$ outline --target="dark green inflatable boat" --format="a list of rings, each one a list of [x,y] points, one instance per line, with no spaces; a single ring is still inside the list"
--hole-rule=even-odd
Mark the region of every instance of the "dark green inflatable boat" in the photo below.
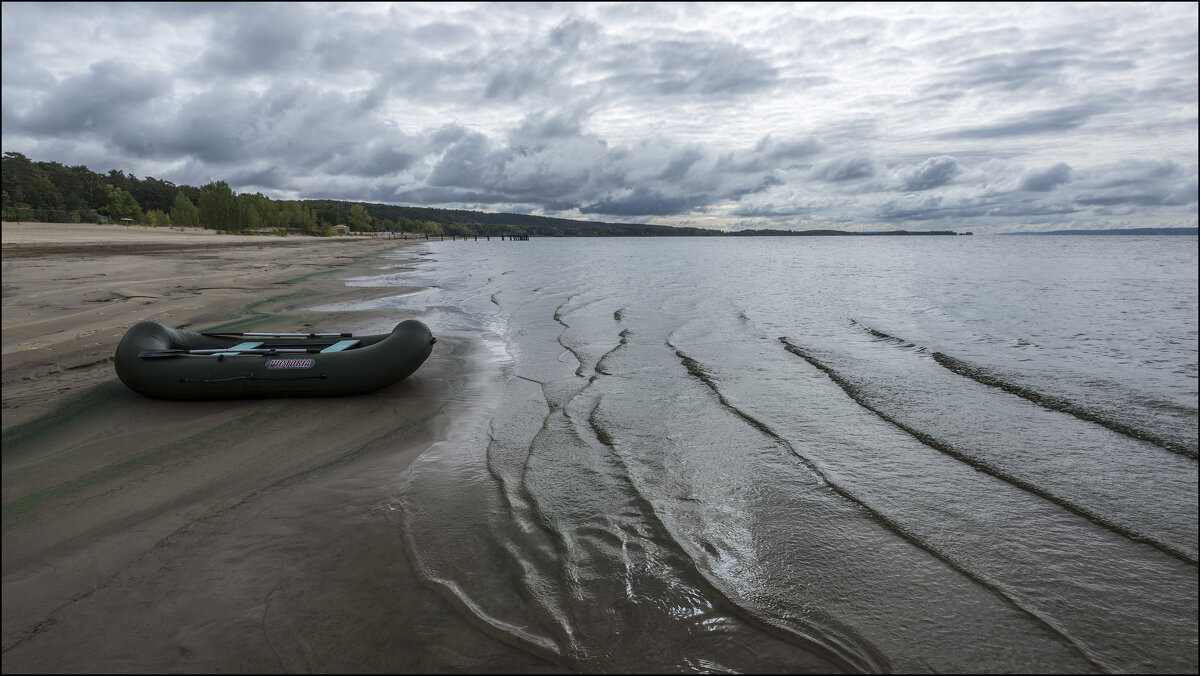
[[[153,322],[140,322],[129,329],[117,347],[114,366],[121,381],[135,391],[153,398],[186,400],[279,397],[319,397],[353,395],[369,392],[402,380],[416,371],[428,357],[436,340],[426,325],[416,320],[407,320],[397,325],[390,334],[359,336],[345,334],[198,333],[175,329]]]

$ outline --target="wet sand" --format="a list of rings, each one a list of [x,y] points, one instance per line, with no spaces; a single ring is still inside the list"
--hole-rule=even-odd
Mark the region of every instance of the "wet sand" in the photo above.
[[[398,290],[346,286],[343,278],[371,274],[387,263],[378,256],[404,243],[371,238],[252,237],[141,227],[4,223],[3,236],[3,673],[324,672],[471,673],[556,672],[562,669],[511,647],[480,631],[416,578],[408,563],[394,497],[409,464],[425,448],[448,437],[463,414],[479,356],[469,338],[442,335],[429,361],[411,378],[369,395],[343,398],[204,402],[158,402],[130,392],[116,378],[110,357],[127,327],[146,319],[188,329],[379,332],[408,317],[364,312],[312,312],[309,307],[394,293]]]

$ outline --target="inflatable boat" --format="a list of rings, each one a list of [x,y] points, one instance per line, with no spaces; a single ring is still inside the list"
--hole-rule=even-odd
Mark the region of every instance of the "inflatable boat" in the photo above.
[[[171,328],[155,322],[140,322],[129,329],[117,347],[114,366],[121,381],[134,391],[153,398],[187,400],[281,397],[330,397],[366,393],[400,381],[415,372],[429,356],[436,341],[427,326],[418,320],[405,320],[387,334],[355,336],[349,333],[198,333]]]

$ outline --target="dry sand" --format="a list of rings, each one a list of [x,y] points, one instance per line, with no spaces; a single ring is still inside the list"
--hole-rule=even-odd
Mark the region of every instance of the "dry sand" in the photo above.
[[[346,286],[343,277],[371,274],[385,264],[378,255],[404,244],[391,239],[248,236],[139,227],[3,223],[3,673],[554,672],[560,669],[484,635],[417,579],[409,566],[393,498],[414,456],[443,438],[462,409],[476,356],[470,339],[440,336],[432,358],[411,378],[372,394],[348,398],[202,402],[161,402],[134,394],[117,381],[110,357],[127,327],[146,319],[195,330],[242,325],[248,330],[361,331],[406,319],[365,313],[312,312],[307,307],[397,291]]]

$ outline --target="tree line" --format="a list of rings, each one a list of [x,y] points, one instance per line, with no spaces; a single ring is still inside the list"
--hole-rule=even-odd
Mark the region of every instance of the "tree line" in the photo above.
[[[273,200],[259,193],[235,193],[225,181],[214,181],[198,188],[149,177],[140,178],[116,169],[102,175],[83,166],[66,166],[57,162],[34,161],[17,152],[4,152],[0,162],[1,218],[6,221],[96,223],[105,222],[184,227],[199,227],[236,233],[259,233],[332,235],[336,225],[346,225],[350,230],[362,232],[400,232],[442,234],[441,224],[429,221],[375,217],[364,204]]]

